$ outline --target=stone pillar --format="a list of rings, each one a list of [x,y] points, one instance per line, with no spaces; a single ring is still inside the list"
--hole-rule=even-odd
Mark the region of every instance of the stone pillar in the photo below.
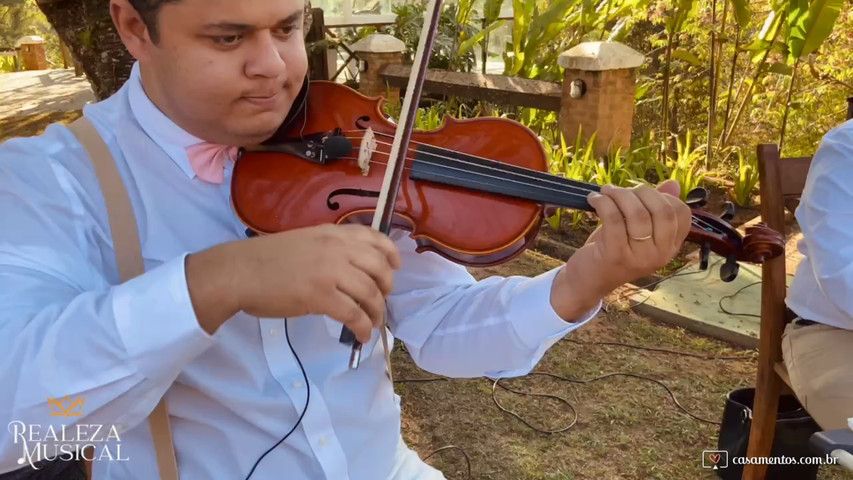
[[[21,62],[24,70],[44,70],[48,69],[46,57],[44,41],[41,37],[35,36],[25,36],[17,41],[16,45],[19,49],[21,58]]]
[[[644,55],[622,44],[613,42],[590,42],[580,44],[561,54],[558,60],[560,66],[564,68],[564,75],[560,116],[560,126],[568,145],[574,143],[580,130],[584,144],[595,132],[596,138],[594,149],[596,155],[602,156],[621,145],[623,150],[630,148],[634,110],[636,69],[645,61]]]
[[[387,84],[380,76],[383,69],[388,65],[398,65],[403,63],[406,47],[404,42],[394,36],[386,34],[372,34],[359,40],[349,47],[362,61],[360,68],[360,80],[359,91],[368,96],[390,96],[389,101],[399,101],[399,90],[395,88],[389,91]]]

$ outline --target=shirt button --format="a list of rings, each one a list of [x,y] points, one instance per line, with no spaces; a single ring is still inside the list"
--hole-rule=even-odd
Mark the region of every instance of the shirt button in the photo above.
[[[292,383],[292,386],[295,388],[302,388],[303,384],[303,382],[298,380]]]
[[[318,441],[319,445],[322,447],[326,446],[326,445],[328,442],[327,438],[325,437],[320,437]]]
[[[274,328],[273,328],[269,330],[270,335],[275,336],[278,334],[278,330]]]

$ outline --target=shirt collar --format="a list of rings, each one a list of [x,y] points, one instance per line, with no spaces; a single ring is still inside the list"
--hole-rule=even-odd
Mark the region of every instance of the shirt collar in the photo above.
[[[149,98],[143,88],[138,62],[135,62],[132,68],[128,83],[129,88],[128,97],[131,110],[140,126],[150,138],[164,150],[167,154],[189,178],[195,178],[195,173],[191,166],[185,148],[204,141],[187,132],[176,124],[159,109]]]

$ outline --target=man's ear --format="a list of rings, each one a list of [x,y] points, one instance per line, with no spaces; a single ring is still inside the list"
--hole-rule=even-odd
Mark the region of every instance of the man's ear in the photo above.
[[[148,50],[152,44],[148,29],[141,17],[134,7],[126,0],[110,0],[110,12],[112,20],[119,35],[123,43],[131,55],[138,60],[146,60]]]

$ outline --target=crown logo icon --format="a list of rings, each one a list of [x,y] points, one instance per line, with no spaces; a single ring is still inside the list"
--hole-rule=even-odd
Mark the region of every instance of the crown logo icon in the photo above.
[[[54,398],[48,398],[48,404],[51,410],[51,416],[60,416],[64,417],[83,416],[82,409],[83,405],[85,402],[85,397],[79,397],[73,400],[67,395],[66,396],[58,400]]]

